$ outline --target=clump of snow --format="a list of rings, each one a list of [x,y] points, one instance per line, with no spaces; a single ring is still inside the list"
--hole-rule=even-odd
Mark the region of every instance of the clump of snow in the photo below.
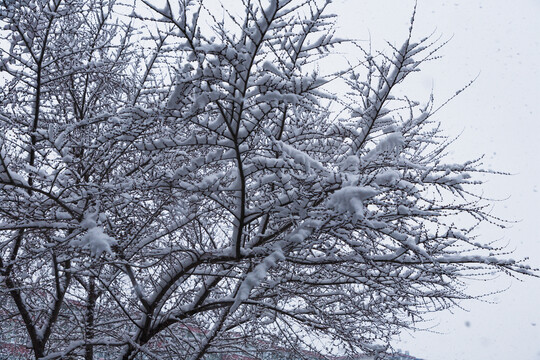
[[[111,246],[117,243],[114,238],[105,233],[103,227],[97,225],[96,218],[98,213],[92,213],[94,214],[87,215],[81,223],[81,227],[88,229],[86,233],[80,240],[73,240],[69,243],[74,246],[79,246],[83,248],[89,248],[91,256],[97,258],[101,256],[104,253],[112,254]]]
[[[400,180],[401,176],[401,175],[398,171],[394,170],[387,170],[383,172],[376,175],[375,179],[375,183],[378,185],[392,185],[396,183]]]
[[[92,257],[99,257],[103,253],[107,253],[112,255],[111,246],[112,245],[116,244],[116,240],[108,235],[104,232],[103,228],[99,227],[94,227],[88,231],[80,242],[80,246],[89,248]]]
[[[399,205],[397,209],[397,214],[404,215],[409,215],[411,214],[411,210],[405,206],[403,205]]]
[[[339,212],[344,213],[348,212],[352,214],[357,218],[363,217],[364,211],[363,201],[364,201],[378,194],[378,191],[370,187],[347,186],[336,191],[330,198],[329,205]]]
[[[379,155],[386,152],[389,153],[394,153],[398,154],[401,149],[405,144],[405,140],[402,134],[398,132],[394,132],[389,134],[378,143],[375,148],[370,151],[363,159],[363,160],[367,161],[371,161],[375,159]]]
[[[305,153],[296,149],[293,147],[283,142],[279,142],[280,145],[283,152],[292,158],[297,163],[303,165],[308,173],[313,168],[320,170],[324,170],[323,165],[319,161],[314,159]]]
[[[301,243],[307,238],[311,235],[312,231],[310,228],[300,228],[295,231],[289,236],[289,241],[293,243]]]
[[[86,213],[83,220],[80,224],[81,227],[88,230],[97,226],[97,220],[96,222],[97,216],[97,212],[92,212],[94,213]]]
[[[354,171],[354,170],[358,169],[360,163],[360,159],[355,155],[347,157],[340,165],[340,169],[345,170]]]

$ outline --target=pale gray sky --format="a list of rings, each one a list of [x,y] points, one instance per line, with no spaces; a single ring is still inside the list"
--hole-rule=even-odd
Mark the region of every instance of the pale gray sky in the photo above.
[[[498,199],[509,198],[497,204],[493,213],[507,219],[521,220],[507,230],[486,229],[481,238],[487,241],[503,237],[509,243],[508,250],[516,249],[511,258],[530,257],[530,265],[540,268],[540,220],[540,162],[537,158],[540,135],[540,0],[535,0],[468,0],[438,1],[418,0],[415,34],[420,38],[433,32],[446,38],[453,37],[449,44],[441,51],[443,58],[426,66],[409,85],[412,93],[429,92],[432,86],[439,102],[479,75],[475,84],[451,103],[438,116],[449,134],[463,133],[453,147],[452,156],[458,161],[486,153],[486,167],[513,173],[513,176],[486,176],[485,194]],[[471,290],[476,293],[500,289],[511,286],[506,292],[487,298],[497,304],[475,303],[463,303],[468,312],[458,309],[452,313],[433,314],[433,325],[440,324],[434,329],[442,334],[424,333],[404,334],[398,346],[425,360],[540,360],[540,279],[525,278],[523,282],[499,279],[491,283],[471,282]],[[354,38],[372,40],[375,48],[385,40],[398,43],[406,36],[410,17],[414,4],[414,0],[335,0],[332,10],[338,13],[342,34]]]

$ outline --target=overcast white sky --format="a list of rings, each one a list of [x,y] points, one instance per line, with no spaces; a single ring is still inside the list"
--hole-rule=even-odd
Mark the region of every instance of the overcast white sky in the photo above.
[[[540,140],[540,0],[466,0],[440,1],[418,0],[415,34],[420,38],[434,31],[445,38],[454,37],[442,51],[443,59],[429,64],[409,85],[412,93],[429,91],[433,85],[436,98],[442,101],[479,74],[475,84],[451,103],[438,116],[449,134],[464,133],[453,147],[452,157],[459,161],[486,153],[486,167],[513,173],[513,176],[487,177],[486,194],[497,199],[510,198],[497,204],[493,213],[508,219],[521,220],[506,231],[488,229],[480,235],[487,241],[502,237],[509,242],[509,249],[516,249],[513,258],[530,256],[530,265],[540,268],[540,162],[537,157]],[[477,293],[512,286],[506,292],[490,297],[497,304],[475,303],[463,303],[468,312],[457,309],[452,313],[433,314],[433,323],[440,334],[426,332],[403,335],[399,347],[427,360],[536,360],[540,359],[540,279],[525,278],[523,282],[499,279],[490,284],[478,282],[472,284],[472,290]],[[332,10],[338,13],[342,35],[360,39],[371,39],[376,46],[386,40],[399,44],[406,35],[410,17],[414,4],[414,0],[334,0]]]

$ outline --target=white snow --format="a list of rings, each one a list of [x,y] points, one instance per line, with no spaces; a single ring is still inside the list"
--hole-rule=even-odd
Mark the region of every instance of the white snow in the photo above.
[[[96,219],[102,216],[98,216],[97,212],[87,214],[81,223],[81,227],[87,229],[86,234],[79,240],[73,240],[69,243],[73,246],[78,246],[84,248],[88,248],[92,257],[99,258],[103,253],[112,254],[111,246],[116,244],[117,242],[114,238],[110,236],[104,231],[103,227],[97,225]]]
[[[95,226],[97,227],[89,229],[82,239],[78,241],[72,241],[71,244],[80,246],[84,248],[86,247],[89,248],[92,257],[100,257],[103,253],[107,253],[112,255],[111,245],[116,244],[116,240],[104,232],[103,228]]]
[[[367,155],[363,157],[363,161],[371,161],[378,157],[381,154],[385,152],[392,153],[390,152],[398,153],[404,145],[405,141],[402,134],[397,132],[389,134],[385,137],[377,144],[375,148],[370,151]]]
[[[375,196],[380,192],[370,187],[347,186],[336,191],[330,198],[329,205],[339,212],[341,213],[348,212],[352,214],[357,218],[363,217],[364,211],[363,201]]]
[[[252,289],[259,285],[264,279],[267,275],[269,269],[276,266],[279,261],[285,260],[283,253],[281,248],[278,248],[268,256],[264,258],[262,262],[257,265],[250,273],[248,273],[240,287],[236,296],[235,301],[233,305],[230,310],[231,313],[235,311],[240,305],[244,301],[248,299]]]

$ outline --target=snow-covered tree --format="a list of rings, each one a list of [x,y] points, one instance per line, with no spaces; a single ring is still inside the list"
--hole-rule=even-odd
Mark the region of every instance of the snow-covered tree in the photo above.
[[[447,308],[470,297],[461,279],[493,272],[534,274],[525,264],[506,258],[504,250],[476,238],[475,229],[482,223],[503,224],[487,212],[489,204],[480,194],[481,158],[454,165],[445,162],[446,149],[452,143],[442,134],[435,115],[439,108],[431,98],[422,103],[396,95],[396,89],[440,48],[428,38],[413,42],[412,28],[402,45],[376,54],[357,47],[364,59],[345,68],[324,72],[335,49],[348,42],[333,36],[334,15],[327,15],[330,0],[242,0],[241,11],[196,0],[180,0],[176,3],[145,1],[145,9],[108,0],[1,0],[2,43],[0,113],[0,321],[15,320],[36,358],[94,358],[97,351],[118,359],[153,358],[211,358],[227,353],[258,354],[285,347],[302,357],[308,349],[327,355],[338,348],[349,357],[357,353],[385,354],[392,336],[422,320],[427,313]],[[342,95],[333,88],[348,88]]]

